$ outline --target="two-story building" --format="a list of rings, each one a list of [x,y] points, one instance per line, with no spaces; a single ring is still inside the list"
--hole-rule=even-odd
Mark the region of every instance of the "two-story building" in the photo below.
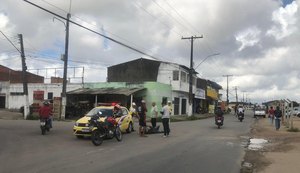
[[[167,85],[170,85],[171,89],[169,93],[165,93],[155,100],[151,100],[151,96],[147,95],[144,99],[146,99],[150,106],[152,101],[155,101],[159,104],[168,100],[172,101],[173,105],[173,114],[178,115],[187,114],[188,109],[189,89],[189,68],[183,65],[172,63],[141,58],[135,60],[123,63],[108,67],[108,71],[107,78],[108,82],[126,82],[135,83],[154,82]],[[208,105],[205,101],[207,96],[210,98],[218,100],[218,93],[216,93],[220,88],[214,86],[213,91],[206,95],[206,90],[208,86],[211,86],[211,83],[207,84],[206,80],[198,78],[196,74],[197,73],[193,74],[193,79],[192,83],[194,98],[193,110],[194,112],[201,107],[203,107],[202,109]]]

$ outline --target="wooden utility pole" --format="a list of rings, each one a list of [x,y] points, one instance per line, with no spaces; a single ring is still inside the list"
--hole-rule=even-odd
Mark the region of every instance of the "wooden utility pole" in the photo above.
[[[60,119],[64,120],[65,119],[66,107],[67,100],[66,96],[67,78],[68,60],[68,55],[69,37],[69,23],[71,15],[69,12],[67,15],[66,24],[66,28],[65,45],[65,53],[63,57],[64,57],[64,66],[63,81],[62,98],[62,106]]]
[[[236,100],[236,105],[238,102],[238,97],[237,90],[237,86],[235,86],[234,90],[235,88]]]
[[[22,71],[23,87],[23,92],[25,104],[24,105],[24,119],[26,119],[29,114],[29,106],[28,91],[27,74],[26,75],[27,71],[26,73],[27,68],[25,60],[25,56],[23,43],[23,39],[22,34],[18,34],[19,39],[20,43],[20,50],[22,67]]]
[[[192,87],[193,83],[193,76],[194,72],[193,65],[193,45],[194,39],[203,38],[203,36],[198,37],[196,36],[193,36],[189,37],[182,37],[182,39],[187,39],[191,40],[191,48],[190,61],[189,78],[189,109],[188,116],[194,115],[193,114],[193,91]]]
[[[226,105],[228,106],[229,102],[229,94],[228,96],[229,90],[228,86],[229,84],[228,77],[234,76],[232,75],[224,75],[222,76],[227,78],[227,95],[226,93],[227,100],[225,101],[227,101]]]

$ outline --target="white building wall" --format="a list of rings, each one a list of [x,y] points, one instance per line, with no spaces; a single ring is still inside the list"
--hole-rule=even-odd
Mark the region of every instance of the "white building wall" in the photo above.
[[[182,71],[186,73],[187,75],[186,77],[188,78],[188,73],[185,69],[181,68],[178,64],[168,63],[163,63],[163,61],[160,65],[158,73],[157,82],[163,83],[166,84],[171,84],[172,86],[172,90],[175,91],[189,92],[189,83],[187,80],[186,82],[182,81],[181,77],[181,73]],[[175,70],[179,71],[179,79],[178,81],[174,81],[173,78],[173,71],[175,71]],[[196,85],[193,85],[193,93],[195,93],[196,89]],[[195,78],[197,77],[195,76],[194,76]]]
[[[181,114],[182,110],[182,99],[186,99],[187,101],[185,106],[187,110],[188,106],[188,100],[189,98],[188,93],[179,92],[177,91],[173,91],[172,94],[172,100],[176,100],[173,98],[177,97],[175,98],[179,98],[179,115],[183,115]],[[173,115],[174,113],[174,104],[173,106]]]
[[[23,84],[10,84],[6,92],[7,101],[6,106],[7,109],[18,109],[23,106],[24,106],[25,101],[25,97],[22,95],[11,95],[12,92],[17,93],[22,93],[23,91]],[[36,91],[44,91],[44,98],[46,99],[48,98],[48,94],[49,92],[53,93],[53,97],[59,97],[61,96],[62,88],[62,84],[28,84],[28,90],[29,104],[32,104],[33,102],[33,92]],[[68,84],[67,87],[67,91],[76,90],[74,89],[82,88],[83,85],[81,84]]]
[[[166,63],[162,62],[160,65],[158,73],[157,82],[158,82],[166,84],[171,84],[172,86],[172,99],[174,102],[174,97],[180,98],[179,99],[179,115],[181,115],[182,109],[182,99],[186,99],[187,100],[186,105],[186,111],[188,111],[189,103],[189,78],[188,71],[180,66],[181,65],[170,63]],[[173,71],[175,71],[175,70],[179,71],[179,80],[174,81],[173,78]],[[184,80],[181,78],[181,72],[184,72],[186,75],[186,81],[182,81]],[[196,82],[195,80],[193,87],[193,92],[195,95],[196,91]],[[195,79],[196,81],[196,75],[194,75]]]

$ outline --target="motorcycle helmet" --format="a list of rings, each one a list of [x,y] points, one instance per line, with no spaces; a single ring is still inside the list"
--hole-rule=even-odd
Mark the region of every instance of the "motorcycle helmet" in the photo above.
[[[49,105],[49,102],[48,101],[44,101],[43,104],[45,105]]]

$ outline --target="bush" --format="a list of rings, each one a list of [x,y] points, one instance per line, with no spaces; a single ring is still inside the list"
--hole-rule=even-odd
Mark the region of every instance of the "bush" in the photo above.
[[[286,131],[293,132],[299,132],[299,130],[300,129],[296,128],[293,127],[289,129]]]
[[[201,119],[193,115],[191,116],[189,116],[185,119],[190,120],[192,120],[190,121]]]
[[[29,115],[28,115],[26,119],[29,120],[38,120],[40,118],[37,116],[35,116],[31,114]]]

